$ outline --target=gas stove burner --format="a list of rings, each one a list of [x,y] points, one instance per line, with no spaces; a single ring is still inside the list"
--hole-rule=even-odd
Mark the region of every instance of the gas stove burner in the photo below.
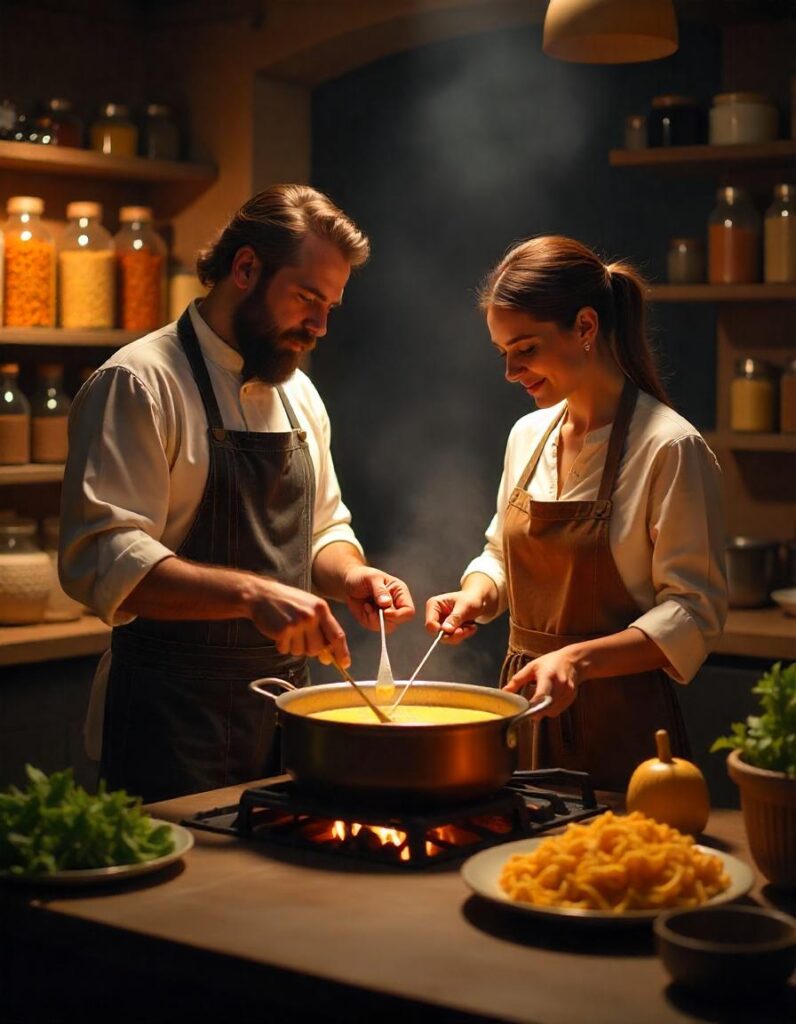
[[[277,776],[244,791],[238,804],[201,812],[182,822],[189,827],[292,847],[357,858],[388,865],[418,868],[469,855],[491,845],[538,834],[563,825],[597,815],[608,808],[597,803],[590,780],[585,773],[554,769],[516,772],[507,785],[482,801],[425,809],[421,811],[367,807],[334,795],[321,795],[304,791],[287,776]],[[539,788],[541,784],[556,785],[556,790]]]

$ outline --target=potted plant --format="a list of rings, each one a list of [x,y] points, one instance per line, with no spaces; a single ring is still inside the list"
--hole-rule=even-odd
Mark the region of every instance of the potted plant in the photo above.
[[[739,787],[741,806],[751,854],[762,874],[775,886],[796,890],[796,662],[784,667],[778,661],[757,683],[751,692],[760,696],[761,714],[748,716],[745,723],[733,723],[731,735],[716,739],[710,751],[732,748],[727,760],[729,775]]]

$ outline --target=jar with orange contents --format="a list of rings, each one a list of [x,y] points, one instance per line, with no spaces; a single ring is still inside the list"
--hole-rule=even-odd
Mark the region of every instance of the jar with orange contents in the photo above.
[[[147,332],[162,326],[165,321],[166,245],[152,226],[152,211],[146,207],[122,207],[119,216],[121,227],[114,239],[115,248],[119,270],[119,287],[120,325],[123,329]]]
[[[9,218],[4,228],[4,320],[5,326],[24,327],[38,326],[51,327],[55,325],[55,288],[56,252],[53,236],[41,221],[44,206],[42,198],[27,196],[10,197],[6,206]]]

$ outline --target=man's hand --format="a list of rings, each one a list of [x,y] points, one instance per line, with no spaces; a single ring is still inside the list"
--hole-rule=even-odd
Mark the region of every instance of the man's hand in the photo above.
[[[576,698],[579,673],[574,654],[565,648],[538,657],[528,663],[509,680],[504,689],[513,692],[520,692],[527,686],[535,684],[533,693],[535,697],[548,695],[552,696],[552,704],[537,717],[556,717],[572,704]]]
[[[328,664],[328,653],[343,667],[349,667],[351,660],[344,631],[331,612],[328,604],[324,599],[302,590],[269,580],[262,580],[245,602],[248,616],[262,634],[275,641],[277,649],[282,654],[321,656],[321,660]]]
[[[398,625],[411,619],[415,613],[415,609],[408,586],[400,579],[382,571],[366,565],[352,565],[346,572],[343,580],[345,600],[348,607],[360,625],[372,631],[378,631],[380,627],[378,609],[383,608],[386,632],[391,633]]]

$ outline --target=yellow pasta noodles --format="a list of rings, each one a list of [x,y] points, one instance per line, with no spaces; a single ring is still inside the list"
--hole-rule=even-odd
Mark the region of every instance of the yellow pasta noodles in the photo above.
[[[532,853],[514,855],[504,865],[500,878],[501,887],[511,899],[539,906],[620,912],[634,910],[697,906],[726,889],[731,884],[720,857],[696,849],[693,838],[637,812],[623,817],[608,811],[588,823],[568,825],[563,834],[546,838]]]

